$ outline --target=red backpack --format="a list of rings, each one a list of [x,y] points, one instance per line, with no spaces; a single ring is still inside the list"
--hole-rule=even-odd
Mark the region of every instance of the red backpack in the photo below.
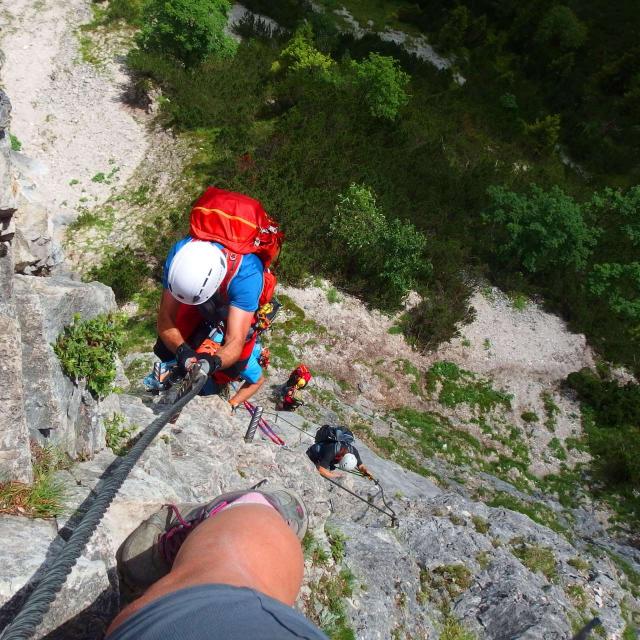
[[[270,301],[273,295],[277,281],[275,275],[269,270],[269,266],[279,253],[284,237],[278,223],[268,216],[260,202],[245,195],[209,186],[192,207],[190,222],[190,234],[193,238],[217,242],[223,245],[223,251],[227,259],[227,273],[220,286],[221,293],[226,297],[227,288],[242,262],[241,256],[252,253],[257,255],[264,265],[263,288],[259,302],[259,307]]]
[[[303,378],[306,384],[313,378],[308,368],[303,364],[301,364],[292,372],[291,377],[295,377],[298,379]]]

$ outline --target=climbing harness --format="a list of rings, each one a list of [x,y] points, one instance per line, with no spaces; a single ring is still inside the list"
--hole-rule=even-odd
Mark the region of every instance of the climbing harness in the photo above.
[[[121,460],[109,477],[103,480],[96,490],[96,496],[80,522],[76,527],[62,550],[40,580],[15,618],[4,630],[0,636],[0,640],[26,640],[31,638],[36,629],[43,619],[83,550],[129,473],[145,450],[166,424],[184,408],[200,391],[206,382],[209,366],[206,361],[199,361],[189,372],[175,390],[175,402],[171,405],[148,426],[130,450]]]

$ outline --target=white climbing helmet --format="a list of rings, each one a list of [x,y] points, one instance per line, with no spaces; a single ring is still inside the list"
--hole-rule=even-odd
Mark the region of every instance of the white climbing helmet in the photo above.
[[[357,460],[356,456],[350,453],[346,453],[340,461],[339,460],[338,467],[345,471],[352,471],[356,469],[357,465]]]
[[[168,288],[175,299],[185,304],[194,305],[206,302],[217,290],[226,274],[227,266],[226,259],[222,251],[210,242],[191,240],[177,251],[171,263],[168,275]]]

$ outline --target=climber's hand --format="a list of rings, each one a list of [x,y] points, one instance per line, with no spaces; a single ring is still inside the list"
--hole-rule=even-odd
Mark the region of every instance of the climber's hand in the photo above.
[[[198,356],[192,347],[190,347],[185,341],[176,349],[176,358],[180,372],[184,374],[197,362]]]
[[[222,362],[220,357],[216,355],[212,355],[207,353],[197,353],[196,355],[199,360],[204,360],[208,362],[209,366],[209,374],[211,374],[218,370],[222,368]]]

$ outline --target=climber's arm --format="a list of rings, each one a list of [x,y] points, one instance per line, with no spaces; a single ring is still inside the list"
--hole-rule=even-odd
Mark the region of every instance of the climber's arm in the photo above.
[[[325,477],[323,478],[334,479],[341,478],[343,474],[337,473],[333,473],[324,467],[318,464],[316,467],[321,476]]]
[[[178,347],[185,342],[185,337],[182,336],[176,325],[177,314],[180,304],[172,295],[169,290],[165,289],[162,296],[157,321],[157,327],[158,335],[167,348],[174,354]]]
[[[222,368],[227,368],[234,364],[239,358],[241,354],[254,317],[254,312],[245,311],[230,305],[227,323],[224,344],[218,351],[216,355],[222,360]]]

